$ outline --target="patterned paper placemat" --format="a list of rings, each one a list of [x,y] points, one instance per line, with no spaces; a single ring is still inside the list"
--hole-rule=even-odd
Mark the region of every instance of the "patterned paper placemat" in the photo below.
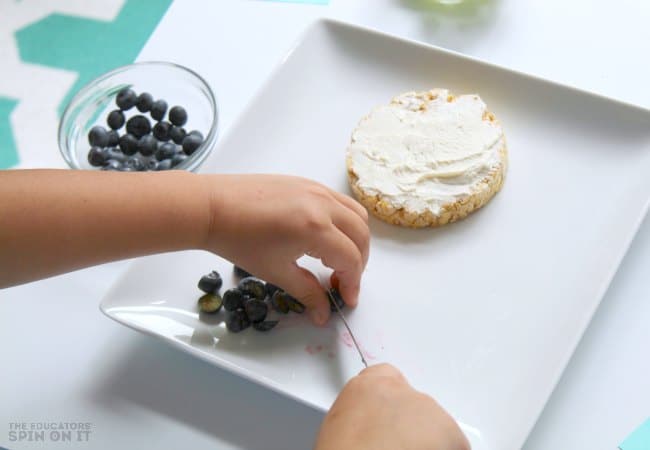
[[[74,0],[60,0],[56,2],[8,1],[3,2],[0,18],[0,52],[3,62],[3,74],[0,80],[0,169],[12,167],[64,167],[63,159],[58,155],[56,135],[59,115],[73,94],[90,80],[115,67],[133,62],[170,5],[172,0],[107,0],[100,2],[82,2]]]

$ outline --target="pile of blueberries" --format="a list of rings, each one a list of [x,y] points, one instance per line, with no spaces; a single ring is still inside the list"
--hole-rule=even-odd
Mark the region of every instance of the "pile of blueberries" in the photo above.
[[[195,130],[187,133],[183,126],[187,123],[188,115],[183,106],[174,106],[168,110],[168,103],[164,100],[155,100],[150,93],[145,92],[138,95],[131,89],[127,87],[117,93],[115,101],[118,108],[109,113],[106,120],[109,130],[101,126],[95,126],[89,131],[88,138],[91,148],[88,154],[88,160],[91,165],[106,170],[129,171],[152,171],[167,170],[179,165],[198,149],[203,142],[203,135]],[[127,120],[125,113],[134,107],[141,113],[147,113],[157,122],[153,125],[147,116],[140,114],[134,114]],[[125,126],[126,132],[120,134],[119,130]],[[169,121],[164,121],[166,113]]]
[[[216,314],[222,307],[227,311],[225,323],[228,330],[235,333],[242,331],[251,326],[258,331],[266,332],[275,327],[280,321],[274,320],[266,320],[270,308],[279,313],[286,314],[292,311],[299,314],[305,312],[305,307],[302,303],[280,288],[270,283],[260,280],[238,266],[234,266],[234,273],[239,279],[237,287],[226,290],[222,296],[218,293],[223,284],[220,274],[216,270],[204,276],[198,281],[198,288],[206,293],[197,301],[200,311],[211,314]],[[344,301],[336,289],[330,289],[330,303],[334,299],[339,307],[343,309]],[[336,311],[336,307],[332,303],[330,307],[332,311]]]

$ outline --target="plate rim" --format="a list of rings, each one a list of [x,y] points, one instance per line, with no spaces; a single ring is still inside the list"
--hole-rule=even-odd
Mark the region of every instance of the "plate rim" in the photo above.
[[[108,292],[103,298],[99,305],[99,309],[105,316],[114,321],[131,329],[162,341],[171,346],[187,353],[220,369],[232,373],[258,385],[271,390],[278,394],[295,400],[299,403],[321,412],[325,413],[329,410],[323,407],[317,403],[310,401],[284,389],[283,387],[267,377],[261,377],[255,373],[238,365],[218,356],[202,351],[186,343],[172,339],[159,333],[156,333],[147,328],[136,323],[127,321],[109,311],[113,308],[107,306],[106,302],[110,295],[113,288],[111,287]],[[119,281],[128,273],[133,265],[137,263],[137,260],[131,263],[112,286],[117,285]]]

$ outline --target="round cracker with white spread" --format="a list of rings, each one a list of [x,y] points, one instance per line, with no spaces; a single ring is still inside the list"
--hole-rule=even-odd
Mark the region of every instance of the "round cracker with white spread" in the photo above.
[[[377,107],[362,119],[353,133],[346,160],[350,185],[358,200],[376,216],[389,223],[411,227],[425,227],[438,226],[457,221],[486,204],[502,187],[507,165],[507,147],[502,127],[478,95],[462,95],[457,97],[442,88],[424,92],[409,92],[395,97],[390,104]]]

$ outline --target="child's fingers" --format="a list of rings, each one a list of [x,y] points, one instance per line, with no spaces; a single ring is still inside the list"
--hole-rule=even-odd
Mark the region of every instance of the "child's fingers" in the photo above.
[[[330,283],[331,287],[338,290],[339,288],[339,282],[338,277],[337,277],[335,272],[333,272],[330,277]]]
[[[364,266],[364,260],[360,250],[354,242],[345,234],[335,226],[331,226],[330,230],[319,234],[313,244],[321,259],[324,265],[333,269],[339,281],[339,290],[344,300],[351,306],[356,306],[358,297],[361,276]]]
[[[402,373],[395,366],[385,363],[380,364],[376,364],[366,368],[359,373],[359,376],[379,376],[390,377],[405,381],[406,379]]]
[[[370,233],[366,222],[356,214],[352,212],[347,208],[343,206],[338,206],[332,214],[332,219],[335,226],[350,238],[355,243],[363,258],[363,267],[365,268],[368,260],[369,254]]]
[[[310,271],[301,267],[294,263],[285,271],[283,270],[279,280],[277,280],[277,284],[304,304],[307,308],[312,322],[317,325],[322,325],[326,323],[330,315],[330,310],[329,303],[326,292],[317,279]]]
[[[349,196],[333,190],[330,190],[335,199],[345,206],[353,211],[367,223],[368,221],[368,211],[358,202]]]

